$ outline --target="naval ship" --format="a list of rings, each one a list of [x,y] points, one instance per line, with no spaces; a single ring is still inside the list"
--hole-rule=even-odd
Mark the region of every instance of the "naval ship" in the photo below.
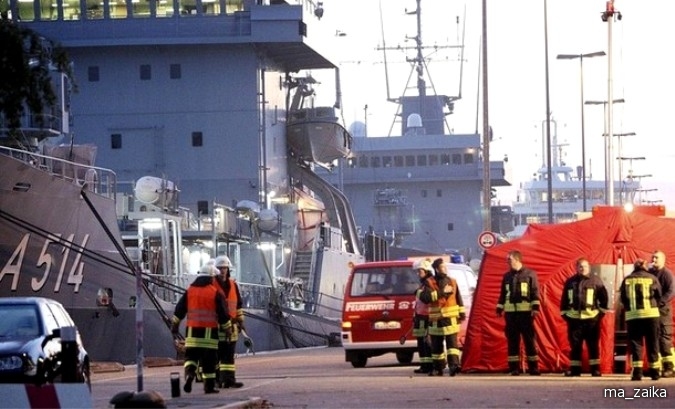
[[[322,1],[181,0],[174,2],[110,0],[94,3],[82,0],[47,3],[10,0],[2,15],[61,45],[69,54],[78,90],[61,103],[72,115],[73,128],[58,140],[67,144],[49,147],[49,136],[41,136],[32,151],[3,148],[0,163],[3,176],[0,188],[0,296],[40,295],[60,300],[74,317],[92,359],[133,362],[138,355],[133,335],[142,327],[145,356],[175,356],[166,318],[173,312],[173,305],[203,263],[218,255],[227,254],[236,266],[234,273],[244,297],[246,329],[257,351],[339,343],[339,315],[350,262],[362,262],[370,249],[383,246],[373,234],[364,248],[347,196],[315,173],[315,167],[352,155],[352,135],[339,123],[340,93],[337,80],[333,106],[315,106],[312,70],[339,71],[328,55],[331,45],[318,40],[333,37],[336,28],[324,24]],[[136,309],[143,307],[143,325],[136,321]]]

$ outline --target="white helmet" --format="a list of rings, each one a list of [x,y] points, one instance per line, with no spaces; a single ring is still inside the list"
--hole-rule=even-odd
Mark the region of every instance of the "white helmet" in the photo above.
[[[232,269],[232,264],[228,256],[219,256],[215,259],[214,264],[216,268],[227,267],[231,269]]]
[[[214,264],[205,263],[200,269],[197,275],[201,275],[214,276],[218,273],[217,269],[212,265]]]
[[[416,260],[413,264],[413,269],[416,270],[422,269],[427,271],[433,274],[434,271],[432,267],[430,262],[427,260]]]

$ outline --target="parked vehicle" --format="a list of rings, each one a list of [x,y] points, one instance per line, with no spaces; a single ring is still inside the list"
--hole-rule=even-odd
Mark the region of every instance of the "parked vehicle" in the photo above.
[[[395,353],[399,363],[408,364],[412,362],[416,347],[416,339],[411,335],[413,323],[415,292],[419,285],[418,277],[412,269],[412,261],[385,261],[359,264],[353,266],[348,280],[344,298],[341,337],[345,353],[345,360],[357,368],[364,367],[368,358],[382,355],[386,353]]]
[[[0,383],[33,383],[38,385],[62,381],[63,369],[69,365],[64,365],[61,340],[62,332],[75,330],[75,336],[77,347],[77,355],[76,372],[73,377],[73,382],[82,382],[90,386],[90,361],[74,323],[62,304],[50,299],[38,297],[1,297],[0,302]]]
[[[413,260],[395,261],[372,262],[354,265],[351,271],[344,297],[341,338],[345,354],[345,360],[357,368],[366,366],[368,358],[394,352],[399,363],[410,364],[417,349],[416,339],[412,335],[415,292],[419,285],[419,280],[416,272],[412,270]],[[469,317],[474,292],[476,287],[477,277],[471,268],[463,264],[448,263],[448,272],[457,282],[465,306],[467,317]],[[459,338],[460,346],[463,345],[468,324],[467,320],[461,324]]]

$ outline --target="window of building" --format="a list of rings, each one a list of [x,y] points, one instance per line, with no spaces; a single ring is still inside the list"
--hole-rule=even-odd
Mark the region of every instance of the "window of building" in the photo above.
[[[376,168],[380,167],[381,162],[381,158],[378,156],[372,156],[371,159],[370,164],[371,162],[371,167]]]
[[[464,156],[464,163],[465,165],[471,163],[473,163],[473,153],[465,153]]]
[[[455,165],[461,165],[462,161],[461,160],[461,154],[452,154],[452,164]]]
[[[383,156],[382,159],[382,163],[383,167],[391,167],[393,163],[392,161],[392,157],[390,156]]]
[[[450,163],[450,155],[448,154],[442,154],[441,153],[440,158],[441,165],[449,165]]]
[[[358,160],[359,164],[359,167],[364,168],[368,168],[368,157],[366,156],[359,156]]]
[[[437,166],[439,163],[439,159],[438,155],[429,155],[429,166]]]
[[[121,149],[122,147],[122,135],[120,134],[111,134],[111,149]]]
[[[452,223],[448,223],[447,226],[447,230],[449,231],[453,231],[454,229],[454,224]]]
[[[427,166],[427,156],[425,155],[418,155],[417,158],[417,166]]]
[[[88,69],[88,81],[91,82],[98,82],[100,79],[99,71],[99,67],[97,66],[89,66]]]
[[[147,64],[142,64],[140,67],[140,79],[143,80],[150,80],[151,78],[151,65]]]
[[[415,166],[415,159],[414,155],[406,155],[405,158],[405,164],[408,168],[409,167]]]
[[[180,79],[182,75],[181,69],[181,65],[179,64],[171,64],[170,67],[170,79]]]
[[[397,155],[398,156],[394,156],[394,166],[397,167],[403,167],[404,165],[404,161],[403,156]]]
[[[437,189],[436,194],[437,197],[442,197],[442,189]]]
[[[428,190],[424,189],[422,190],[421,191],[421,197],[426,198],[427,196],[427,191]]]
[[[192,146],[195,147],[199,147],[203,146],[203,133],[198,131],[196,132],[192,132]]]

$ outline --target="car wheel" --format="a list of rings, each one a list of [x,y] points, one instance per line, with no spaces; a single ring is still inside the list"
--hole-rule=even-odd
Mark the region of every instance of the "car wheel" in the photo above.
[[[354,368],[362,368],[366,366],[368,358],[363,354],[359,354],[353,359],[352,359],[351,363]]]
[[[413,358],[414,352],[404,351],[400,352],[396,352],[396,356],[397,360],[400,364],[409,364],[412,362]]]

